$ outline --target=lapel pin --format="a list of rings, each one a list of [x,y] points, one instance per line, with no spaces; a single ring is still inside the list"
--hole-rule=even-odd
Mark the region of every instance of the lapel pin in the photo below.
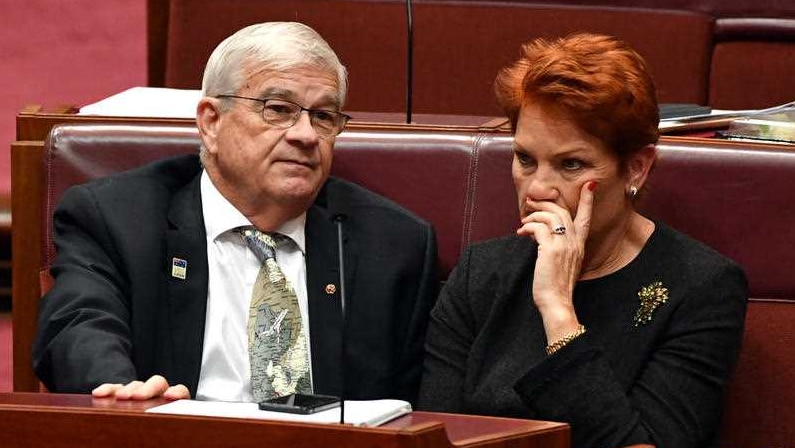
[[[336,291],[336,285],[330,283],[325,286],[325,292],[330,295],[333,295]]]
[[[664,287],[662,283],[658,281],[641,288],[637,293],[640,304],[634,319],[634,327],[647,324],[652,320],[652,316],[655,310],[661,305],[667,302],[668,298],[668,288]]]
[[[172,260],[172,269],[171,273],[172,277],[174,277],[182,280],[186,279],[187,266],[187,262],[186,260],[174,257]]]

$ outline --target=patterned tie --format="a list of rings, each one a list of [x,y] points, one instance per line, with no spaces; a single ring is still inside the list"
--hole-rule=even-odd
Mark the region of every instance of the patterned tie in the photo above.
[[[279,234],[266,234],[254,228],[243,228],[238,230],[248,246],[255,254],[262,264],[254,288],[250,305],[248,323],[248,334],[252,389],[254,398],[257,402],[293,393],[311,393],[310,375],[307,340],[303,325],[297,296],[292,286],[276,263],[275,250],[277,243],[292,240]]]

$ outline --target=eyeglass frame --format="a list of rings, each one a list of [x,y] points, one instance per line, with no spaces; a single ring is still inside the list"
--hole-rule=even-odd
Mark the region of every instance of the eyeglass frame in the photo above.
[[[300,118],[301,113],[305,111],[308,113],[311,125],[317,134],[326,137],[333,137],[340,134],[344,129],[347,123],[352,117],[339,111],[324,109],[306,108],[295,102],[281,98],[258,98],[229,94],[220,94],[213,97],[220,99],[226,99],[230,98],[256,101],[262,103],[262,109],[259,113],[265,122],[280,129],[288,129],[295,125]],[[268,101],[279,101],[293,105],[298,108],[298,112],[294,115],[293,122],[289,125],[284,127],[271,123],[265,116],[265,111]],[[339,118],[341,122],[337,131],[327,135],[323,132],[319,132],[313,121],[313,114],[318,112],[329,114]]]

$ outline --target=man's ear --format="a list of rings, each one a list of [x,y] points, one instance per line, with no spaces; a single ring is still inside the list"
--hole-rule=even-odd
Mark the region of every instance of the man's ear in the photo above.
[[[196,123],[198,129],[205,148],[209,153],[214,154],[217,148],[216,144],[221,120],[220,103],[217,98],[203,97],[199,102],[197,106]]]
[[[657,158],[657,150],[655,144],[650,144],[645,146],[631,156],[628,167],[629,169],[629,180],[630,184],[628,188],[633,186],[640,190],[645,183],[651,170],[655,163]]]

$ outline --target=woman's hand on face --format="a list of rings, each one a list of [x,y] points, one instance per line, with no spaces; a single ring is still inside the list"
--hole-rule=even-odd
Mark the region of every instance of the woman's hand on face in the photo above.
[[[572,302],[573,289],[580,275],[585,245],[589,232],[596,182],[588,181],[582,185],[576,216],[572,218],[570,212],[562,205],[549,201],[533,201],[527,198],[527,204],[535,211],[524,217],[516,234],[533,238],[538,244],[538,256],[536,261],[533,286],[533,299],[543,318],[548,337],[555,338],[557,334],[565,335],[575,330],[579,324],[575,315]]]

